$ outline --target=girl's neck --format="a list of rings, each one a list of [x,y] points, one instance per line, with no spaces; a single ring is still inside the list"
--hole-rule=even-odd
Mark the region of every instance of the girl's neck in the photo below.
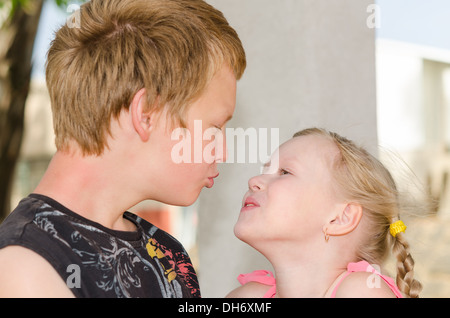
[[[286,266],[280,269],[280,268],[275,269],[275,272],[277,291],[276,297],[285,298],[315,298],[330,297],[333,287],[343,273],[345,273],[345,269],[328,269],[318,264],[313,265],[313,267],[303,264],[299,264],[299,265],[291,267]]]
[[[347,266],[351,259],[345,255],[339,255],[331,248],[324,247],[321,251],[320,255],[313,257],[305,251],[297,256],[291,253],[288,257],[285,252],[283,257],[272,255],[267,257],[273,266],[275,273],[277,292],[276,297],[285,298],[313,298],[330,297],[333,290],[342,275],[346,272]]]

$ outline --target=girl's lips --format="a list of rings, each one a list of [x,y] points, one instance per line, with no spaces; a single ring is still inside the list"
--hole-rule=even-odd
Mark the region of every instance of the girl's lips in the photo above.
[[[247,197],[244,203],[242,209],[241,207],[241,212],[253,209],[261,206],[259,204],[254,198],[250,196],[248,197]]]

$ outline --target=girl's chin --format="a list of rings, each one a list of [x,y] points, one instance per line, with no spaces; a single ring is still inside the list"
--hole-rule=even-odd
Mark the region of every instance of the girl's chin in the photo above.
[[[245,243],[246,243],[251,246],[255,238],[253,237],[255,233],[248,228],[243,226],[238,223],[237,223],[234,228],[234,235],[240,240]]]

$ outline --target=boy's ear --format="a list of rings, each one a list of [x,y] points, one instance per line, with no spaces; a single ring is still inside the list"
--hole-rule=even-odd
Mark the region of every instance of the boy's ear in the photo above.
[[[339,211],[335,218],[325,225],[323,229],[326,234],[330,236],[335,236],[344,235],[349,233],[353,231],[358,225],[360,221],[362,216],[363,210],[362,206],[356,203],[347,203],[344,208]]]
[[[133,126],[135,130],[138,134],[143,142],[148,141],[150,133],[152,126],[152,112],[147,109],[147,96],[145,88],[143,88],[136,93],[132,100],[129,110],[131,117]]]

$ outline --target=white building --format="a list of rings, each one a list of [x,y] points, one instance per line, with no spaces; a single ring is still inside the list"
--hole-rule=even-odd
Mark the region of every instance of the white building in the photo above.
[[[377,109],[379,142],[382,147],[395,152],[402,157],[426,186],[430,185],[433,196],[437,199],[441,199],[438,215],[442,217],[450,217],[450,207],[447,202],[450,197],[450,188],[447,183],[450,170],[450,51],[414,44],[378,39],[377,44]]]

